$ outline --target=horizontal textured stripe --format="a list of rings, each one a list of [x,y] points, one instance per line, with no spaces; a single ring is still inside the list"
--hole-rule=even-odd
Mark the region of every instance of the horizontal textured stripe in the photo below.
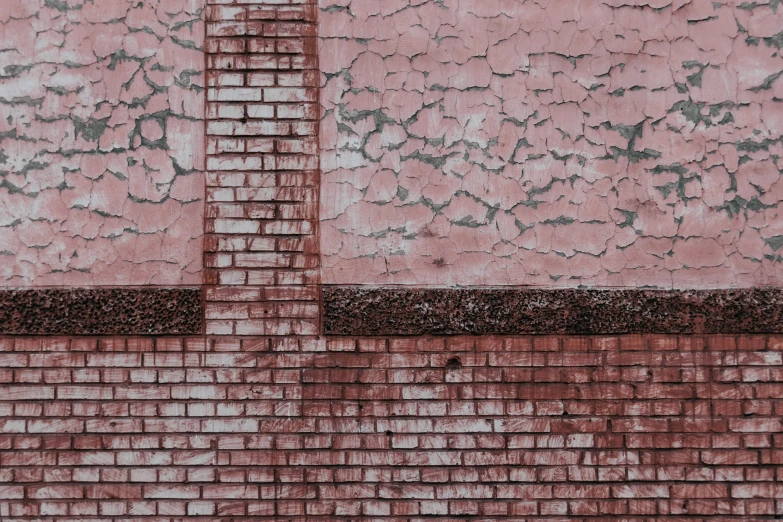
[[[324,333],[334,335],[404,335],[569,334],[672,333],[783,333],[783,288],[763,288],[672,291],[654,290],[483,288],[447,289],[443,288],[327,286],[323,288]]]
[[[184,288],[127,287],[123,288],[62,288],[7,290],[0,291],[0,333],[10,335],[157,335],[197,334],[202,332],[203,314],[200,288]]]

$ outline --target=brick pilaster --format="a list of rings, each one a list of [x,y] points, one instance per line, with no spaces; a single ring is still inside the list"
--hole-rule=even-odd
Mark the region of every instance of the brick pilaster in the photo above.
[[[310,335],[319,334],[318,277],[318,127],[317,8],[313,0],[208,0],[206,45],[207,91],[207,202],[205,228],[206,329],[208,334],[266,335]]]

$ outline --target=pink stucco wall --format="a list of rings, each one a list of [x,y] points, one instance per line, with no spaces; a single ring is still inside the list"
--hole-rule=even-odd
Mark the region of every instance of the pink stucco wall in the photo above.
[[[783,181],[779,172],[783,165],[783,5],[773,1],[642,0],[320,0],[320,63],[323,76],[321,238],[324,283],[355,284],[605,286],[680,288],[779,285],[783,283]]]
[[[204,27],[201,18],[204,0],[4,0],[0,2],[0,286],[187,284],[199,284],[202,260],[203,207]]]

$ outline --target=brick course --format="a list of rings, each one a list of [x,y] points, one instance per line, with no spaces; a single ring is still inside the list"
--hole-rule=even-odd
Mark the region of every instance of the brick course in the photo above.
[[[4,520],[177,520],[183,517],[228,520],[498,520],[573,519],[593,517],[630,520],[770,519],[781,514],[783,446],[783,336],[623,336],[609,337],[295,338],[0,338],[0,477],[0,518]]]
[[[317,237],[318,207],[318,74],[316,44],[317,10],[313,2],[298,0],[227,1],[209,0],[206,7],[207,115],[207,199],[205,241],[206,326],[208,334],[261,335],[313,335],[319,332],[318,292],[319,270]]]

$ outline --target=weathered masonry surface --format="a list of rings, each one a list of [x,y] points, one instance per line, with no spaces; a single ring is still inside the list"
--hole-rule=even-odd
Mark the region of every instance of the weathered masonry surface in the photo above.
[[[201,288],[185,287],[162,288],[158,287],[92,287],[88,288],[32,288],[0,291],[0,330],[3,335],[167,335],[199,334],[204,332],[202,294]]]
[[[783,178],[783,79],[783,8],[778,1],[641,0],[571,1],[495,0],[320,0],[319,44],[322,79],[322,280],[328,284],[394,284],[439,286],[502,285],[688,288],[779,285],[783,282]]]
[[[196,285],[201,283],[204,195],[204,29],[202,0],[67,0],[5,0],[0,3],[0,286],[20,287],[41,286]]]
[[[42,161],[43,155],[62,154],[50,167],[0,166],[0,234],[57,223],[34,212],[56,208],[35,185],[62,165],[66,186],[55,191],[90,199],[68,211],[114,220],[92,206],[95,185],[136,175],[117,166],[164,156],[176,159],[171,187],[161,178],[168,171],[146,162],[143,171],[166,204],[201,209],[191,221],[198,261],[161,272],[151,259],[144,277],[127,283],[119,260],[115,283],[100,283],[76,264],[8,277],[0,297],[0,522],[277,522],[574,521],[764,521],[783,517],[783,305],[780,260],[780,54],[780,2],[445,0],[193,0],[37,0],[0,2],[0,63],[22,44],[47,59],[0,69],[0,110],[8,111],[0,119],[0,162]],[[102,157],[105,137],[132,141],[82,193],[73,180],[86,175],[76,156]],[[49,255],[48,244],[8,252],[0,242],[1,271],[10,259]],[[116,87],[120,102],[95,100],[123,67],[137,67]],[[77,122],[81,150],[46,148]],[[83,88],[59,86],[82,68],[104,75]],[[142,212],[112,242],[145,235],[134,228],[158,214]],[[13,100],[32,74],[45,99]],[[83,118],[89,105],[112,114],[104,128]],[[29,222],[6,219],[20,201],[31,202]],[[120,190],[110,194],[130,206],[152,203]],[[92,68],[65,58],[77,41]],[[181,244],[171,225],[162,232],[166,248]],[[200,179],[184,201],[174,186]],[[150,99],[121,98],[151,88]],[[53,106],[69,121],[48,120]]]
[[[293,338],[0,338],[0,516],[4,522],[112,520],[120,521],[231,520],[319,521],[528,520],[772,520],[780,515],[782,490],[783,340],[780,336],[645,336],[353,338],[315,339]]]
[[[431,288],[350,286],[344,287],[324,286],[323,291],[323,333],[327,335],[414,335],[517,335],[522,334],[545,335],[551,334],[596,335],[632,333],[705,334],[737,333],[752,334],[775,333],[783,331],[783,289],[769,288],[671,291],[657,290],[491,288]]]
[[[319,333],[319,275],[317,229],[319,175],[318,170],[318,72],[315,40],[317,11],[311,2],[226,2],[213,0],[207,8],[207,188],[207,210],[205,255],[206,313],[207,334],[268,335],[314,335]]]

